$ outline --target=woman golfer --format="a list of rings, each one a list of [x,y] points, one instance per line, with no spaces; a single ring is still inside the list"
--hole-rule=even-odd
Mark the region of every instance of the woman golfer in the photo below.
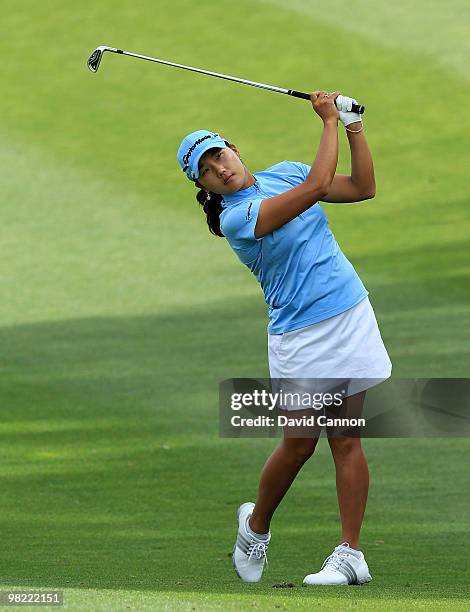
[[[183,138],[177,156],[184,173],[200,190],[196,197],[204,209],[210,231],[217,236],[225,237],[239,258],[255,275],[262,287],[269,308],[268,347],[270,375],[276,379],[295,379],[346,378],[363,382],[343,401],[357,412],[362,406],[366,389],[391,376],[391,363],[383,343],[368,293],[353,267],[340,249],[329,227],[325,213],[319,202],[353,202],[372,198],[375,194],[373,162],[364,134],[360,115],[348,111],[350,98],[341,97],[338,102],[342,110],[338,111],[334,101],[339,94],[316,91],[311,94],[312,108],[323,121],[321,141],[312,167],[296,162],[284,161],[253,175],[242,162],[238,148],[214,132],[199,130]],[[359,437],[328,437],[335,465],[337,492],[342,529],[338,544],[327,558],[319,572],[307,575],[303,582],[308,585],[336,585],[365,583],[371,580],[368,567],[358,543],[368,494],[368,468]],[[271,534],[269,529],[272,516],[301,468],[314,452],[318,437],[292,437],[284,435],[282,442],[268,459],[262,471],[256,503],[243,503],[238,510],[238,532],[232,561],[238,574],[246,582],[257,582],[261,579]],[[351,155],[351,176],[335,174],[338,155],[338,119],[346,126]]]

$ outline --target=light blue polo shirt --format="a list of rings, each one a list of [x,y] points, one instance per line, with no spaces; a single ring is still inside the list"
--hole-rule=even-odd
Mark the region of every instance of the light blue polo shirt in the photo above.
[[[254,175],[256,182],[252,187],[223,196],[220,219],[222,232],[239,258],[254,274],[261,285],[269,311],[268,334],[278,334],[302,328],[332,317],[349,309],[365,298],[369,294],[352,265],[342,252],[331,231],[323,208],[318,202],[278,229],[260,238],[255,237],[254,232],[260,205],[263,199],[275,196],[304,182],[311,167],[300,162],[284,161]]]

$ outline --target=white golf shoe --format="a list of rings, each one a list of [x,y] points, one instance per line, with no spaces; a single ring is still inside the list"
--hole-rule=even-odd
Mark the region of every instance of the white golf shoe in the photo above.
[[[318,573],[310,574],[305,577],[303,583],[305,585],[357,585],[366,583],[372,580],[367,563],[362,552],[360,553],[360,557],[353,555],[349,550],[349,544],[345,542],[335,548],[333,552],[324,562],[321,569]]]
[[[262,540],[254,537],[247,529],[247,522],[252,513],[255,504],[251,502],[247,502],[240,506],[237,513],[238,525],[238,530],[236,542],[233,551],[232,558],[234,567],[239,577],[246,582],[258,582],[261,578],[265,563],[267,563],[267,549],[270,539],[270,533],[267,540]]]

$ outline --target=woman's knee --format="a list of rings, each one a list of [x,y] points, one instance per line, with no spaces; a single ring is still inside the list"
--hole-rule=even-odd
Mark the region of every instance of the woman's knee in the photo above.
[[[302,464],[310,458],[314,452],[318,439],[316,438],[284,438],[283,443],[283,448],[288,455],[290,460],[296,463]]]
[[[327,439],[332,453],[335,458],[347,457],[353,453],[360,451],[362,451],[361,446],[361,438],[341,437],[332,437]]]

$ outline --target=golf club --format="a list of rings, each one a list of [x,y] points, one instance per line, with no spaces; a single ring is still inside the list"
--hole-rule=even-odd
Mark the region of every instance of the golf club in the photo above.
[[[87,63],[90,70],[95,73],[97,72],[104,52],[108,51],[110,52],[146,60],[188,70],[228,80],[293,96],[299,98],[310,100],[310,94],[288,89],[281,88],[270,85],[239,78],[223,74],[192,67],[155,58],[130,52],[107,46],[99,46],[91,55]],[[359,114],[363,114],[365,109],[363,105],[351,103],[351,108],[341,110],[348,110]]]

